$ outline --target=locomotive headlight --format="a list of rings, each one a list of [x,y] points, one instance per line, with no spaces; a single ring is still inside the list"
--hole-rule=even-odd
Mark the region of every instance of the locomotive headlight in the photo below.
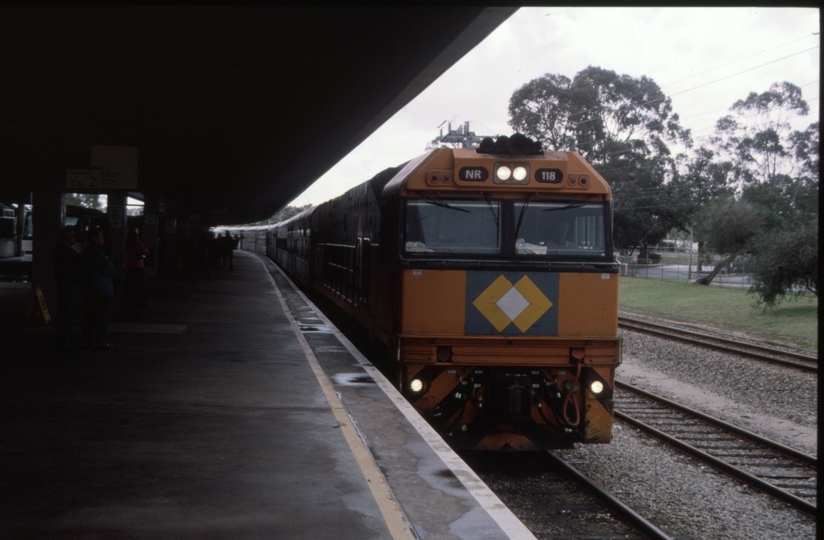
[[[413,379],[409,384],[409,389],[414,393],[418,393],[422,391],[424,385],[422,380],[418,379]]]
[[[494,165],[494,182],[498,184],[529,184],[530,168],[528,162],[501,162]]]
[[[604,389],[604,384],[600,381],[593,381],[590,385],[590,389],[593,394],[597,395],[601,393]]]

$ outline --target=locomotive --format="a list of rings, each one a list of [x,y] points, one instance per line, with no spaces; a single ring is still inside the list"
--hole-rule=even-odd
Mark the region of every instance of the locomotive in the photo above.
[[[486,140],[476,149],[438,148],[397,167],[388,169],[340,196],[272,226],[229,229],[244,236],[241,248],[267,255],[302,287],[321,293],[340,307],[388,350],[388,376],[416,409],[455,449],[519,451],[572,447],[576,443],[609,443],[612,436],[614,371],[621,361],[621,341],[617,336],[618,266],[612,246],[612,193],[606,181],[575,152],[542,151],[537,143],[519,135]]]

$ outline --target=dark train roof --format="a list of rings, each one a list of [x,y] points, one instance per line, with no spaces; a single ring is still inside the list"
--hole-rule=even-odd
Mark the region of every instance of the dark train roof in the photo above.
[[[91,145],[138,147],[139,191],[163,197],[182,216],[195,212],[217,223],[242,223],[266,218],[293,199],[393,115],[514,12],[514,8],[492,8],[461,6],[351,7],[183,6],[0,6],[0,200],[33,186],[36,178],[53,177],[65,169],[90,167]]]

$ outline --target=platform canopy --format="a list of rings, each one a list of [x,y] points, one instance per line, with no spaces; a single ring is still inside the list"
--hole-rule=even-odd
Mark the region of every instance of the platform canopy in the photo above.
[[[0,20],[0,201],[49,179],[59,182],[60,171],[91,169],[92,146],[137,148],[138,191],[157,195],[183,216],[194,213],[225,224],[263,220],[292,200],[508,18],[516,8],[454,6],[358,7],[185,6],[23,6],[1,5]]]

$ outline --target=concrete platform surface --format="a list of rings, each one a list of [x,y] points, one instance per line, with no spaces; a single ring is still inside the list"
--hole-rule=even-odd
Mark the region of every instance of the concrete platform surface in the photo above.
[[[234,271],[215,271],[213,281],[152,283],[149,306],[139,322],[126,322],[113,313],[109,337],[114,349],[80,349],[71,354],[55,352],[51,327],[25,325],[23,318],[30,299],[30,283],[0,283],[0,524],[1,538],[350,539],[414,538],[455,539],[534,538],[528,531],[421,420],[381,376],[265,258],[236,251]]]

